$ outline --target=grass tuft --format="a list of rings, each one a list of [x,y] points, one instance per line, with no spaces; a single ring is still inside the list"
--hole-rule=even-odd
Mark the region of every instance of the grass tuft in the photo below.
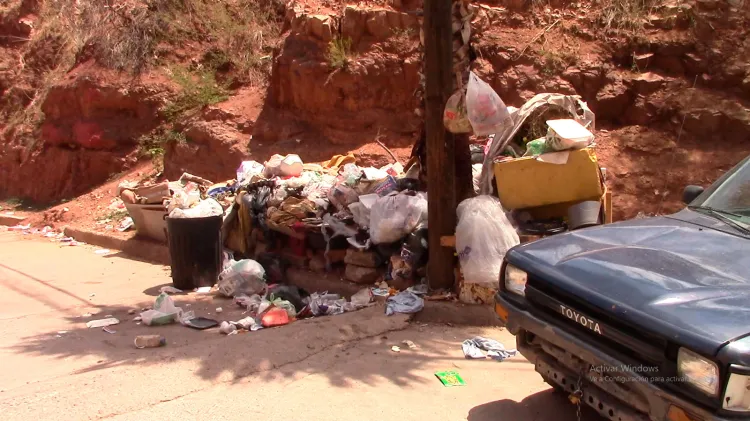
[[[328,47],[327,58],[329,66],[334,69],[344,69],[348,64],[353,56],[352,49],[352,42],[350,38],[338,37],[330,41]]]

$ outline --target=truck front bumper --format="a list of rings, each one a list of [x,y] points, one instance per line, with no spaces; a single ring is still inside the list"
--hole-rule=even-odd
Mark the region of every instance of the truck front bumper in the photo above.
[[[515,335],[519,352],[531,362],[546,381],[571,394],[580,389],[580,402],[591,407],[606,419],[617,421],[679,421],[738,420],[738,418],[724,418],[667,391],[645,380],[636,374],[618,369],[628,365],[587,342],[511,303],[498,293],[495,297],[495,312],[506,324],[507,329]],[[592,371],[592,366],[607,369]]]

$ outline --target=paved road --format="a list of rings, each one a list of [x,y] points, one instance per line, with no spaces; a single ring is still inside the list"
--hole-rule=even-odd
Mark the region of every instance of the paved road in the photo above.
[[[160,286],[170,283],[168,268],[126,259],[117,255],[100,256],[91,246],[71,247],[0,231],[0,354],[3,370],[0,379],[0,410],[3,420],[78,420],[101,419],[124,420],[289,420],[315,417],[328,420],[454,420],[489,421],[576,420],[575,411],[564,398],[552,392],[522,357],[515,357],[502,363],[464,360],[460,347],[461,340],[477,335],[491,336],[512,347],[514,338],[500,329],[409,323],[404,316],[385,317],[379,306],[343,315],[299,321],[287,326],[226,337],[213,330],[199,332],[177,325],[159,328],[137,325],[127,310],[150,306]],[[178,305],[204,316],[236,321],[240,313],[228,300],[191,294],[175,297]],[[165,348],[138,350],[131,345],[136,334],[162,333],[169,342]],[[449,369],[459,371],[468,385],[446,389],[434,376],[434,372]],[[114,334],[86,327],[85,322],[111,315],[121,320]],[[420,347],[395,353],[389,349],[407,339]],[[593,413],[584,410],[584,419],[597,420]],[[218,317],[215,308],[220,306],[225,310]]]

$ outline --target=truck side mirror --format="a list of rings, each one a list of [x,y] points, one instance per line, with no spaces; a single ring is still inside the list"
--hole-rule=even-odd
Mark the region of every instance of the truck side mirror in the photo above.
[[[687,205],[693,202],[699,195],[703,193],[704,189],[703,187],[694,185],[686,186],[683,192],[682,199],[683,203]]]

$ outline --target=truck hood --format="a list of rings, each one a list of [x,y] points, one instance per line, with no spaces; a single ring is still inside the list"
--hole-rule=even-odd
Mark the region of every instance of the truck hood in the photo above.
[[[723,344],[747,334],[750,330],[750,239],[714,228],[716,220],[690,211],[684,211],[673,216],[635,220],[571,232],[519,246],[509,251],[507,258],[510,263],[522,268],[534,276],[585,301],[611,316],[629,324],[641,327],[671,341],[713,356]]]

